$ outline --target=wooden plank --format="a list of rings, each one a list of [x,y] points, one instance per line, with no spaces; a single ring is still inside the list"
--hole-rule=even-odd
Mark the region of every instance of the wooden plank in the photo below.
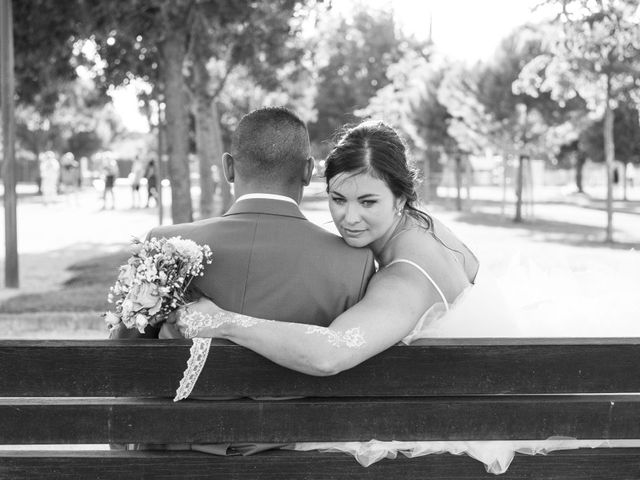
[[[597,393],[640,392],[640,339],[528,339],[430,340],[423,346],[393,347],[359,366],[331,377],[312,377],[283,368],[244,348],[220,340],[211,350],[209,360],[193,392],[193,396],[398,396],[508,394],[557,394],[581,392]],[[189,341],[161,340],[117,341],[14,341],[0,341],[0,390],[4,396],[173,396],[188,357]]]
[[[0,444],[165,443],[288,442],[297,441],[367,441],[371,439],[416,441],[423,440],[490,440],[545,439],[555,435],[585,439],[640,439],[640,395],[610,396],[588,395],[584,396],[500,396],[452,398],[448,397],[372,399],[368,398],[270,401],[237,400],[227,401],[187,401],[176,404],[169,400],[151,399],[0,399]]]
[[[366,468],[361,466],[350,456],[334,453],[276,451],[245,457],[219,457],[191,452],[18,452],[0,453],[0,477],[15,480],[46,480],[99,478],[103,480],[121,480],[125,478],[150,479],[170,479],[201,478],[227,480],[270,480],[293,479],[318,480],[344,479],[355,480],[387,480],[392,479],[415,480],[476,480],[482,478],[508,480],[591,480],[636,479],[640,470],[640,449],[581,449],[534,456],[517,455],[506,473],[499,476],[487,473],[481,463],[469,457],[445,454],[420,457],[410,459],[402,456],[392,460],[383,460]]]

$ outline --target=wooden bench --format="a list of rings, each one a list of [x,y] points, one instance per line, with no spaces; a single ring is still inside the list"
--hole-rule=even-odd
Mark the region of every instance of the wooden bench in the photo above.
[[[432,340],[426,346],[394,347],[354,369],[332,377],[316,378],[284,369],[241,347],[222,342],[215,345],[193,395],[246,396],[304,396],[310,398],[277,401],[237,400],[171,402],[174,394],[188,355],[189,341],[0,341],[0,479],[123,479],[127,478],[300,479],[465,479],[494,478],[481,463],[469,457],[446,454],[381,461],[366,468],[343,453],[273,451],[251,456],[218,457],[196,452],[120,451],[44,451],[40,444],[78,444],[191,442],[195,443],[390,440],[464,440],[543,439],[556,435],[587,439],[640,439],[640,339],[504,339],[500,340]],[[640,479],[640,448],[576,449],[535,456],[517,455],[508,471],[499,479]],[[1,445],[29,445],[28,450],[13,451]]]

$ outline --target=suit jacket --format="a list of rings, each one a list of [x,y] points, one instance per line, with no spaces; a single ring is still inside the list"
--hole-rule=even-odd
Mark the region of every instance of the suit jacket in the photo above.
[[[273,199],[246,199],[235,203],[224,216],[189,223],[157,227],[150,232],[147,238],[180,236],[211,247],[214,261],[205,267],[204,276],[192,280],[192,290],[211,299],[224,309],[253,316],[281,321],[327,326],[339,315],[360,300],[374,271],[373,255],[370,250],[350,247],[339,237],[308,221],[294,203]],[[111,338],[131,337],[137,330],[121,331]],[[157,336],[157,332],[151,331],[145,336]]]
[[[205,295],[227,310],[273,320],[328,326],[337,316],[360,300],[374,271],[373,253],[368,249],[359,249],[348,246],[341,238],[309,222],[294,203],[272,199],[246,199],[235,203],[224,216],[195,222],[154,228],[146,238],[180,236],[210,247],[213,254],[213,262],[205,267],[204,275],[193,280],[191,285],[196,294]],[[179,450],[190,449],[217,455],[236,454],[247,455],[283,446],[283,444],[203,445],[148,445],[136,444],[125,447],[129,449],[156,449]],[[120,325],[112,331],[111,338],[157,337],[159,329],[149,327],[143,336],[135,329],[127,330]],[[111,448],[123,448],[113,444]]]

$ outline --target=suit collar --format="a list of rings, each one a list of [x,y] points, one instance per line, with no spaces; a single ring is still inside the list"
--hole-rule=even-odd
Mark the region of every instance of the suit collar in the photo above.
[[[248,199],[268,199],[279,200],[291,203],[297,206],[297,202],[293,198],[286,196],[277,194],[261,193],[248,193],[250,194],[245,194],[236,199],[236,202],[242,201]]]
[[[280,200],[263,198],[250,198],[235,202],[223,216],[227,216],[241,214],[265,214],[291,217],[295,218],[306,219],[296,204]]]

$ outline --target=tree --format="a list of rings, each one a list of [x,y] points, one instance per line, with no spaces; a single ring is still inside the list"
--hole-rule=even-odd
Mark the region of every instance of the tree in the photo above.
[[[74,44],[79,35],[81,22],[80,0],[71,0],[60,3],[50,0],[33,0],[26,2],[13,2],[15,65],[16,89],[17,105],[32,105],[43,115],[50,115],[57,101],[60,84],[68,83],[77,77]]]
[[[16,127],[18,144],[24,149],[33,152],[36,159],[43,150],[53,150],[61,153],[69,150],[77,156],[90,156],[121,133],[123,128],[111,103],[107,103],[107,98],[99,93],[91,79],[84,78],[65,83],[59,83],[56,92],[57,100],[49,107],[39,110],[40,102],[35,105],[20,105],[16,115],[17,123]]]
[[[523,187],[525,166],[531,157],[546,159],[558,151],[569,136],[578,137],[574,127],[575,105],[559,107],[549,94],[532,96],[518,87],[517,81],[522,68],[532,59],[543,52],[542,32],[533,27],[523,25],[502,41],[491,61],[485,64],[479,64],[472,70],[453,70],[446,76],[440,89],[441,102],[447,107],[452,117],[448,130],[463,150],[472,153],[482,153],[488,149],[501,153],[505,162],[511,157],[517,156],[515,222],[522,222]]]
[[[303,52],[293,40],[299,31],[291,21],[296,5],[295,1],[263,2],[255,3],[223,18],[219,14],[207,15],[206,10],[195,16],[192,26],[188,51],[190,70],[187,80],[192,102],[192,111],[195,118],[196,142],[199,161],[201,195],[200,200],[200,214],[203,218],[214,214],[213,200],[216,189],[220,185],[222,193],[222,203],[220,211],[225,211],[231,204],[230,186],[224,181],[218,183],[211,174],[213,165],[222,173],[221,157],[224,150],[220,122],[218,99],[233,71],[240,66],[244,66],[243,73],[254,79],[254,83],[273,89],[278,88],[277,71],[282,65],[296,63]]]
[[[620,101],[632,99],[640,102],[640,29],[637,15],[638,5],[637,0],[606,0],[595,2],[587,0],[546,0],[545,4],[560,11],[551,24],[554,28],[548,30],[548,38],[552,39],[549,53],[544,53],[531,60],[523,70],[520,82],[532,96],[537,92],[551,92],[554,99],[561,103],[578,96],[584,100],[593,116],[602,119],[604,153],[607,175],[607,211],[606,242],[613,242],[613,175],[615,146],[613,133],[614,113]]]
[[[365,108],[378,90],[391,82],[387,76],[388,67],[401,59],[409,41],[400,34],[393,17],[388,12],[378,11],[368,7],[358,11],[352,18],[331,18],[319,34],[323,40],[318,47],[316,58],[319,65],[318,72],[316,106],[318,113],[317,120],[309,125],[309,130],[312,141],[322,142],[332,137],[338,129],[345,124],[357,121],[356,110]]]
[[[615,159],[623,164],[625,173],[627,163],[638,163],[640,159],[640,127],[638,110],[626,104],[620,104],[614,113],[613,130],[613,139],[615,148],[614,155]],[[603,127],[603,119],[592,121],[589,127],[584,130],[579,142],[578,149],[583,156],[595,162],[605,162],[604,147],[604,141],[602,133]],[[624,175],[620,180],[623,186],[623,199],[627,199],[626,179]]]
[[[440,157],[440,152],[452,152],[457,149],[457,143],[449,134],[447,128],[451,117],[445,106],[439,102],[437,92],[444,77],[447,66],[432,62],[430,56],[415,50],[408,50],[398,62],[390,66],[386,75],[391,82],[377,91],[365,108],[354,112],[360,117],[381,118],[394,125],[408,142],[415,155],[422,156],[421,168],[424,181],[422,195],[426,201],[430,198],[433,181],[433,175]]]
[[[114,1],[101,3],[91,8],[91,23],[87,32],[98,45],[98,54],[106,61],[104,85],[122,85],[137,77],[142,78],[154,86],[154,98],[166,104],[167,142],[169,153],[169,174],[172,184],[172,214],[174,222],[191,221],[192,215],[188,159],[189,143],[188,105],[196,105],[196,139],[200,139],[201,178],[204,182],[203,201],[207,202],[213,193],[210,169],[211,165],[221,151],[220,141],[213,145],[210,139],[219,140],[215,99],[217,90],[224,86],[226,77],[236,64],[251,58],[251,63],[266,70],[273,59],[271,52],[281,51],[280,44],[290,31],[287,20],[298,3],[294,0],[247,2],[236,2],[229,0],[154,0],[150,1],[135,0],[125,3]],[[211,77],[211,59],[224,63],[220,77]],[[206,215],[210,210],[210,203],[202,205]],[[189,102],[189,85],[194,102]],[[264,28],[259,27],[264,20]]]
[[[521,70],[533,59],[545,52],[544,30],[536,26],[525,26],[516,30],[501,43],[496,53],[495,62],[485,73],[480,91],[485,93],[483,103],[500,123],[500,133],[505,144],[511,143],[518,160],[516,175],[516,209],[514,222],[522,222],[523,189],[525,165],[532,157],[547,160],[553,159],[568,140],[577,138],[579,131],[578,125],[584,113],[584,104],[578,99],[574,99],[561,106],[556,103],[548,92],[529,96],[527,89],[520,88],[519,78]]]

